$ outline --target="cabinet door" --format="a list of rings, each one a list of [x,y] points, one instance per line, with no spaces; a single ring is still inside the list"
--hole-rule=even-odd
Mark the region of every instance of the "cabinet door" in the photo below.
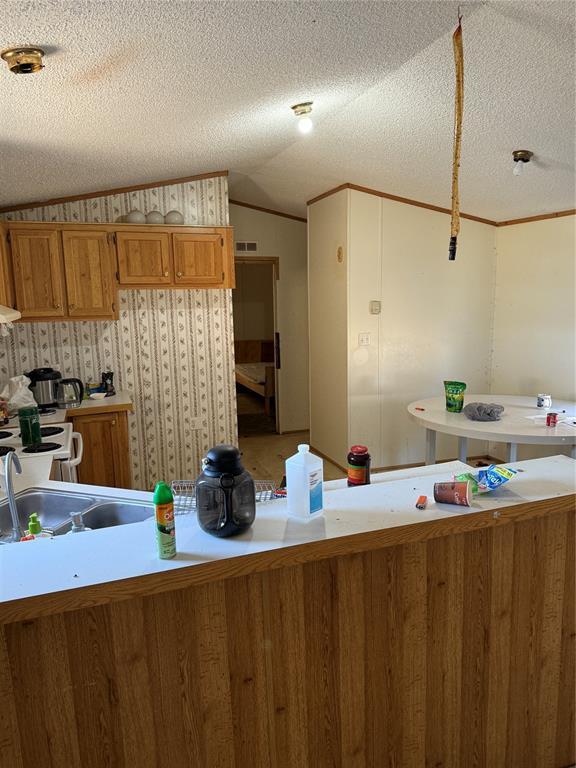
[[[107,232],[64,230],[62,236],[65,274],[69,316],[88,318],[115,318],[115,304],[114,263]]]
[[[9,257],[9,251],[7,243],[7,231],[4,225],[0,224],[0,304],[12,308],[14,307],[14,302],[12,272]]]
[[[129,460],[127,414],[123,412],[92,415],[73,416],[73,423],[74,429],[82,434],[84,450],[83,458],[77,469],[79,482],[82,483],[110,487],[129,488],[131,484]]]
[[[224,238],[220,233],[208,234],[196,234],[173,234],[175,284],[181,284],[193,287],[218,287],[223,285],[225,281],[224,260]]]
[[[119,273],[119,281],[121,285],[155,285],[170,284],[172,280],[172,273],[170,253],[170,237],[168,233],[154,232],[116,232],[116,238]]]
[[[61,317],[65,315],[64,282],[60,234],[58,230],[43,229],[33,230],[20,230],[11,227],[9,231],[12,256],[12,264],[17,308],[21,313],[23,318]]]

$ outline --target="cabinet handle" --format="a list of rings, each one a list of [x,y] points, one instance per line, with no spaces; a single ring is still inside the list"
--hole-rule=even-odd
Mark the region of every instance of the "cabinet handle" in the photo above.
[[[59,309],[61,305],[59,303],[55,303],[54,306],[55,309]]]
[[[111,425],[114,426],[116,425],[116,421],[114,418],[111,422]]]
[[[182,272],[177,272],[177,277],[182,277],[182,275],[183,277]]]
[[[169,272],[167,269],[164,273],[165,278],[166,277],[169,277]]]
[[[76,308],[76,305],[74,304],[69,304],[69,309],[73,310],[74,309]]]

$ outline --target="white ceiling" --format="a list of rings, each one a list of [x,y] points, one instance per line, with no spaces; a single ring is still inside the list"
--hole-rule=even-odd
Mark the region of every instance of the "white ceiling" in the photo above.
[[[0,206],[229,168],[231,198],[304,215],[306,200],[347,181],[447,207],[450,194],[454,82],[451,39],[459,3],[446,0],[387,2],[202,2],[122,0],[25,1],[0,0],[0,49],[17,44],[37,44],[48,50],[45,70],[37,76],[16,76],[0,68]],[[575,3],[495,1],[463,3],[466,95],[461,175],[461,207],[465,212],[500,220],[575,207]],[[313,98],[315,131],[300,137],[289,105]],[[513,178],[511,152],[518,147],[533,150],[536,158],[523,176]]]

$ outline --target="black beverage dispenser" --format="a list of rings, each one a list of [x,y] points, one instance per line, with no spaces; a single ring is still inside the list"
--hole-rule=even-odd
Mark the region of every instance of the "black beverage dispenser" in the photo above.
[[[241,533],[252,525],[255,517],[255,485],[251,475],[242,467],[240,450],[230,445],[219,445],[209,450],[203,464],[203,470],[196,482],[196,506],[199,525],[204,531],[218,537],[228,537]]]

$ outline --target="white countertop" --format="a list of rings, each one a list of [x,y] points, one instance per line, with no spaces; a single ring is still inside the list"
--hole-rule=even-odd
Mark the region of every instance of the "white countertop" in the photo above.
[[[56,413],[46,416],[41,416],[41,424],[45,424],[58,423],[64,421],[69,416],[81,413],[89,413],[105,407],[109,410],[113,410],[115,406],[122,410],[128,406],[132,407],[132,397],[127,391],[119,391],[116,395],[102,399],[94,399],[83,400],[80,406],[70,409],[56,409]]]
[[[116,395],[106,398],[94,400],[90,399],[82,401],[80,405],[76,408],[65,409],[61,408],[56,408],[54,414],[40,415],[40,421],[42,425],[61,423],[74,414],[96,412],[100,409],[104,408],[109,411],[113,411],[115,407],[119,410],[131,409],[133,404],[132,395],[126,391],[119,391]],[[18,417],[15,416],[10,419],[10,423],[6,425],[6,429],[18,427]]]
[[[385,474],[375,477],[373,484],[356,488],[327,489],[324,496],[325,512],[321,517],[305,522],[287,517],[285,499],[258,505],[255,523],[246,533],[234,538],[218,539],[202,532],[193,514],[176,517],[177,557],[166,562],[157,558],[154,519],[128,525],[30,542],[0,546],[0,602],[194,566],[215,560],[231,558],[359,533],[430,521],[576,493],[576,462],[564,455],[514,463],[510,465],[521,470],[507,485],[490,494],[475,497],[471,508],[434,503],[433,482],[449,480],[453,473],[471,469],[459,461],[395,472],[396,479],[388,481]],[[37,485],[44,487],[151,501],[151,493],[101,488],[47,481]],[[428,495],[428,508],[423,511],[415,509],[415,501],[420,494]]]

